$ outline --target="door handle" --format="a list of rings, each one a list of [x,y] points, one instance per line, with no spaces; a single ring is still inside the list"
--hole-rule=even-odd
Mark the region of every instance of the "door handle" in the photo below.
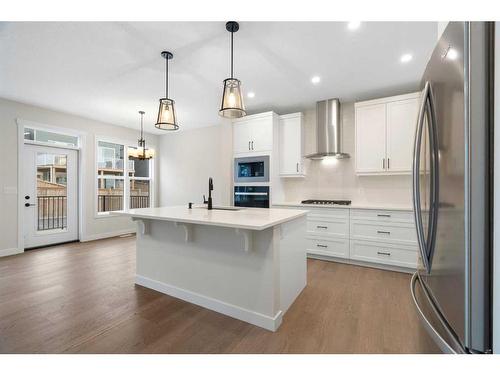
[[[25,203],[25,207],[36,206],[36,204]]]
[[[423,90],[421,104],[419,110],[415,132],[413,156],[412,171],[413,193],[412,197],[418,242],[420,254],[423,264],[427,271],[429,271],[426,250],[426,245],[423,232],[423,226],[421,214],[420,187],[420,157],[424,118],[427,105],[427,100],[429,89],[429,82],[426,82]]]
[[[31,196],[27,195],[25,197],[26,200],[30,199],[30,197]]]

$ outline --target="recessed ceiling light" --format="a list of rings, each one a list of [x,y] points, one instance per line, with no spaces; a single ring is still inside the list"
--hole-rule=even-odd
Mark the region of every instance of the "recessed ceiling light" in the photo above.
[[[402,55],[400,60],[402,63],[406,63],[412,60],[413,56],[411,54],[407,53],[407,54]]]
[[[349,30],[355,30],[359,28],[361,23],[362,22],[356,21],[350,21],[352,22],[348,22],[347,26]]]
[[[255,97],[255,93],[253,92],[248,92],[247,97],[250,98],[254,98]]]
[[[314,76],[311,78],[311,82],[314,84],[318,84],[321,80],[319,76]]]

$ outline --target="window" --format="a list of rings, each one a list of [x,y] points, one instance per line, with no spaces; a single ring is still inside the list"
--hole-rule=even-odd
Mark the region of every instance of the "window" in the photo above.
[[[63,146],[78,147],[78,137],[39,129],[24,127],[24,141],[32,141],[51,144],[54,145]]]
[[[150,176],[151,160],[142,160],[129,156],[129,189],[130,203],[129,208],[141,208],[150,207],[151,201],[150,186]]]
[[[151,206],[151,190],[152,182],[150,173],[152,164],[152,160],[142,160],[129,156],[125,160],[125,156],[132,147],[128,147],[124,144],[102,141],[98,141],[97,146],[97,213],[103,213],[130,208],[143,208]]]

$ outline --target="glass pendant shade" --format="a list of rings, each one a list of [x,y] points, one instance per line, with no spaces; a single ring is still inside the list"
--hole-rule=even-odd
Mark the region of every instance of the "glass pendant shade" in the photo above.
[[[243,95],[241,86],[241,82],[237,79],[233,78],[229,78],[224,80],[224,86],[223,91],[222,102],[221,107],[219,111],[219,115],[226,118],[239,118],[245,116],[246,114],[245,108],[243,100]]]
[[[174,100],[167,98],[161,98],[160,101],[157,122],[155,125],[156,128],[164,130],[175,130],[179,129],[179,125],[177,123],[177,118],[175,108],[175,104]]]

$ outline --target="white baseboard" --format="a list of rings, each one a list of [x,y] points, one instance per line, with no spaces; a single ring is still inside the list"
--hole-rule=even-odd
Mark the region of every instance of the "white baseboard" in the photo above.
[[[140,285],[183,300],[223,314],[246,322],[274,332],[281,325],[283,312],[279,311],[274,317],[269,316],[224,302],[210,297],[205,296],[180,288],[142,276],[136,274],[136,284]]]
[[[23,249],[15,248],[8,248],[6,249],[1,249],[0,252],[0,257],[8,256],[23,253],[24,251]]]
[[[80,242],[85,242],[115,237],[127,234],[135,233],[137,231],[134,229],[128,229],[124,230],[121,230],[103,233],[94,234],[82,236],[82,238],[80,238]]]
[[[384,264],[365,262],[355,260],[339,258],[335,257],[321,255],[319,254],[307,253],[307,257],[309,258],[321,260],[352,265],[378,269],[390,271],[406,273],[413,274],[416,269]]]

